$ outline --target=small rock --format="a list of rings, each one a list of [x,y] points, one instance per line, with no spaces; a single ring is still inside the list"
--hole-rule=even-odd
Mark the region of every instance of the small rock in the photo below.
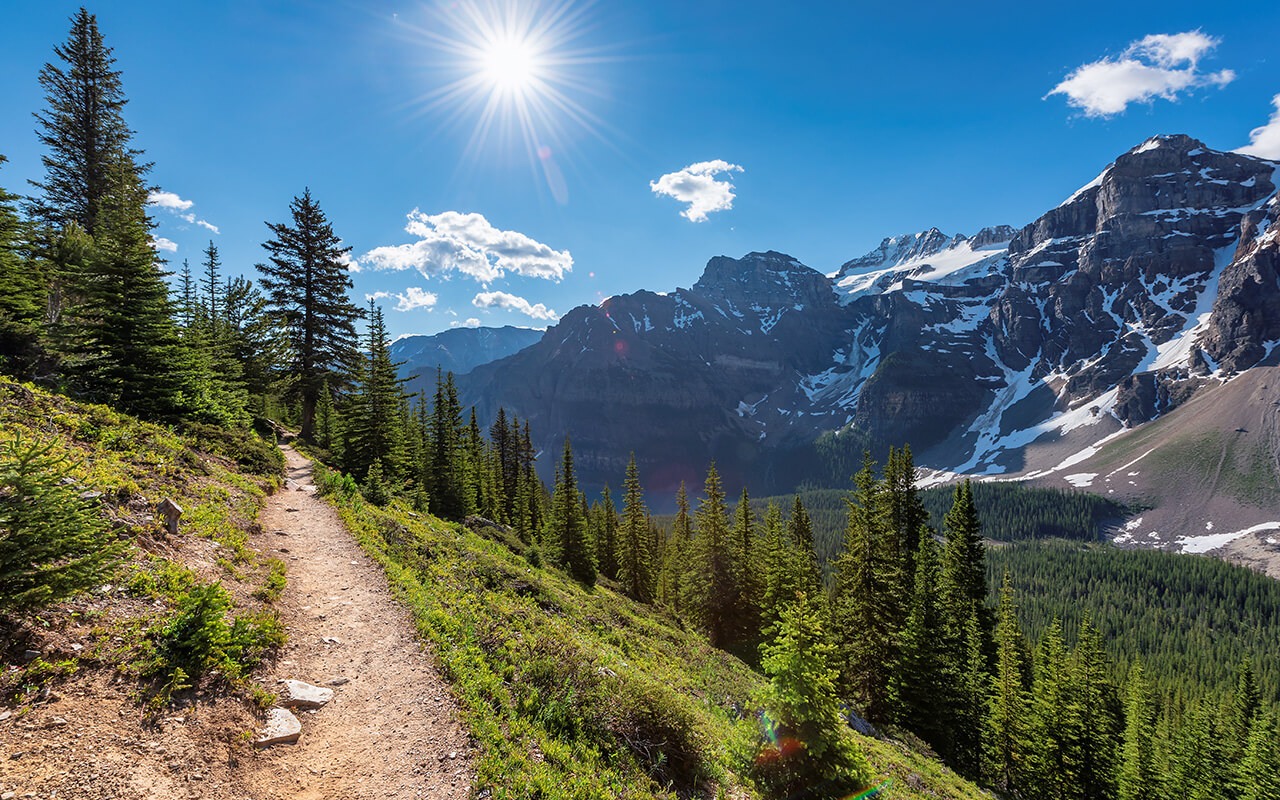
[[[58,728],[65,727],[70,723],[64,718],[55,716],[43,726],[46,728]]]
[[[323,637],[323,642],[327,644],[340,644],[340,642],[337,638],[333,637]]]
[[[41,656],[41,651],[28,649],[23,652],[22,660],[27,663],[35,660]]]
[[[12,712],[7,710],[0,713],[0,722],[6,721],[12,717]]]
[[[72,651],[79,651],[83,649],[83,645],[78,643],[71,643],[70,647]]]
[[[255,743],[259,746],[264,747],[276,744],[293,743],[299,739],[301,734],[301,723],[291,711],[283,708],[274,708],[267,712],[266,727],[260,731]]]
[[[102,497],[104,493],[97,491],[89,490],[79,494],[79,498],[86,501],[95,500]]]
[[[297,508],[291,507],[287,507],[285,512],[297,512],[300,510]]]
[[[286,531],[282,530],[275,530],[272,532],[276,535],[282,536],[286,536],[290,535]]]
[[[340,677],[328,681],[328,686],[341,686],[349,683],[350,679],[345,677]],[[0,716],[0,720],[1,720],[7,717]]]
[[[285,687],[280,696],[279,703],[282,707],[301,709],[313,709],[322,707],[332,700],[334,692],[330,689],[319,687],[300,681],[286,679],[278,682]]]
[[[0,800],[11,800],[16,797],[16,791],[8,791],[0,795]]]

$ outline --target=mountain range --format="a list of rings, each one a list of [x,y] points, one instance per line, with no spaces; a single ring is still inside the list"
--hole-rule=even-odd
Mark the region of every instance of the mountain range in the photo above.
[[[1280,239],[1277,162],[1212,149],[1185,135],[1154,136],[1123,154],[1067,199],[1020,229],[998,224],[968,236],[928,231],[887,238],[874,250],[825,275],[778,251],[712,258],[693,287],[666,292],[639,291],[573,309],[529,346],[473,368],[459,380],[462,397],[489,418],[502,406],[530,421],[544,451],[556,453],[566,432],[572,437],[579,476],[587,488],[618,482],[633,451],[646,485],[656,492],[697,485],[713,459],[729,486],[747,485],[757,492],[792,491],[799,483],[845,487],[865,448],[882,455],[888,446],[909,443],[929,479],[944,480],[959,474],[1082,487],[1150,505],[1154,495],[1199,505],[1174,515],[1144,514],[1144,544],[1176,545],[1180,537],[1217,530],[1231,532],[1280,520],[1280,412],[1276,344],[1280,337]],[[1216,475],[1146,480],[1135,463],[1121,481],[1094,481],[1154,421],[1184,418],[1200,445],[1189,445],[1179,426],[1166,424],[1162,451],[1187,447],[1214,450]],[[1176,473],[1176,459],[1137,453],[1137,460],[1162,461]],[[1250,422],[1220,430],[1235,415]],[[1247,376],[1248,391],[1231,388]]]

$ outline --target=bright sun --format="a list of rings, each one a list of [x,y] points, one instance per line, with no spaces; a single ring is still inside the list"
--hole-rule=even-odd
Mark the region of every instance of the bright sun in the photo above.
[[[506,93],[521,93],[531,88],[537,82],[539,69],[538,54],[530,42],[514,38],[502,38],[489,43],[480,60],[482,74],[495,90]]]

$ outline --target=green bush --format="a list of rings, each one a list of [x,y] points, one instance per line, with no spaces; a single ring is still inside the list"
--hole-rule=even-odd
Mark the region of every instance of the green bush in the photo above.
[[[245,471],[262,476],[280,475],[284,466],[283,455],[275,445],[266,441],[248,428],[226,428],[194,422],[186,422],[181,432],[191,438],[199,449],[234,460]]]
[[[42,607],[104,582],[116,569],[125,545],[116,540],[93,509],[78,497],[78,490],[63,483],[72,465],[52,454],[53,444],[26,443],[20,437],[0,445],[0,612],[20,612]]]
[[[238,680],[268,653],[285,642],[285,634],[276,614],[272,612],[262,612],[237,617],[229,624],[226,617],[232,606],[231,598],[218,582],[194,588],[180,597],[176,615],[155,633],[157,660],[145,671],[151,675],[171,679],[178,669],[186,676],[197,678],[209,671],[216,670],[231,680]]]

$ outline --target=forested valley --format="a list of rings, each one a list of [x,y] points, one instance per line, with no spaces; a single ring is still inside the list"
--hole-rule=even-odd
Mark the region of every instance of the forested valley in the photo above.
[[[305,188],[266,227],[255,278],[231,277],[212,241],[198,264],[164,264],[151,242],[146,161],[124,120],[125,93],[93,16],[83,11],[41,76],[47,104],[36,116],[47,172],[28,198],[0,192],[0,369],[12,379],[118,410],[227,448],[247,465],[278,471],[277,432],[297,429],[299,447],[331,469],[323,490],[367,504],[483,529],[522,555],[529,569],[561,572],[586,589],[621,593],[768,677],[770,690],[740,714],[757,727],[742,768],[766,796],[842,797],[868,788],[870,772],[850,728],[900,739],[1002,796],[1030,798],[1227,798],[1251,800],[1280,797],[1280,583],[1212,559],[1114,549],[1098,541],[1100,528],[1127,511],[1097,497],[978,483],[919,491],[910,448],[893,449],[883,466],[866,457],[848,489],[758,500],[723,485],[713,463],[702,487],[681,488],[674,516],[652,516],[634,456],[615,493],[586,497],[577,482],[571,437],[557,454],[535,453],[529,421],[503,409],[491,420],[460,404],[452,374],[437,374],[431,395],[410,395],[392,360],[381,308],[353,301],[344,245],[315,197]],[[85,574],[64,589],[84,588],[99,576],[87,561]],[[5,571],[32,552],[0,550]],[[22,485],[10,480],[0,500],[9,504]],[[12,449],[2,468],[11,474],[23,455]],[[576,722],[560,721],[571,740]]]

